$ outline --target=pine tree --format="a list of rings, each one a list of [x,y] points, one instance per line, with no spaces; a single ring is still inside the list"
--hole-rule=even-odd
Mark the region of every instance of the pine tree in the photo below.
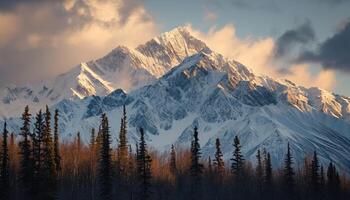
[[[91,187],[91,196],[95,196],[95,195],[96,171],[97,162],[96,155],[96,142],[95,129],[93,128],[92,127],[91,132],[89,148],[90,169],[90,173],[89,175]]]
[[[92,178],[94,178],[95,172],[96,153],[96,143],[95,130],[93,127],[91,130],[90,142],[89,146],[90,156],[90,166],[92,173]]]
[[[45,176],[44,178],[44,173],[42,169],[43,167],[43,153],[42,149],[43,143],[43,138],[44,126],[45,126],[44,122],[44,118],[41,110],[37,113],[36,117],[35,128],[32,133],[31,136],[32,144],[33,170],[33,186],[32,184],[33,190],[32,194],[38,194],[40,190],[41,191],[44,190],[40,188],[44,188],[46,187],[44,182]]]
[[[266,157],[264,161],[264,182],[265,186],[270,187],[272,186],[273,179],[272,174],[272,170],[271,157],[269,152],[268,154],[267,152]]]
[[[17,147],[15,143],[15,136],[13,132],[10,135],[9,151],[10,167],[10,185],[17,185],[17,173],[18,169],[17,156],[18,152]]]
[[[237,136],[235,136],[233,145],[234,147],[233,156],[231,159],[232,162],[231,167],[231,171],[238,179],[242,178],[243,174],[244,166],[244,160],[243,156],[241,152],[241,147],[239,139]]]
[[[90,140],[90,146],[89,144],[90,148],[90,151],[93,152],[94,152],[96,144],[96,142],[95,129],[93,128],[91,129]]]
[[[208,160],[208,168],[209,176],[212,176],[213,172],[212,165],[211,157],[209,155]]]
[[[33,182],[33,175],[34,171],[33,166],[33,159],[31,143],[29,138],[31,134],[30,131],[30,118],[29,107],[27,106],[26,105],[24,113],[22,115],[23,127],[22,125],[20,135],[21,137],[21,141],[19,142],[20,154],[20,160],[19,179],[22,185],[21,189],[25,190],[23,191],[28,194],[32,189],[31,189]]]
[[[0,197],[4,199],[9,199],[10,191],[9,192],[10,188],[9,167],[9,159],[8,140],[8,135],[7,124],[5,121],[4,125],[2,137],[1,159],[0,172]]]
[[[322,165],[320,167],[320,186],[322,189],[325,185],[325,182],[324,169]]]
[[[270,153],[266,152],[266,149],[264,149],[263,154],[264,159],[263,166],[264,170],[263,181],[263,188],[262,186],[263,191],[263,195],[265,199],[272,199],[273,197],[273,178],[272,169],[271,158]]]
[[[221,150],[221,146],[219,138],[217,138],[216,141],[216,149],[214,163],[214,168],[217,175],[221,178],[223,175],[225,171],[225,167],[224,164],[223,155]]]
[[[258,191],[261,192],[262,192],[263,178],[263,168],[261,154],[260,150],[258,149],[256,157],[257,158],[256,175]]]
[[[127,177],[128,161],[128,147],[126,133],[127,135],[127,122],[126,109],[124,104],[123,109],[123,116],[121,119],[120,131],[119,135],[118,154],[118,173],[120,177],[120,178],[124,179]]]
[[[58,174],[61,170],[61,159],[59,147],[59,135],[58,124],[59,116],[59,112],[56,108],[54,116],[54,151],[55,159],[56,171]]]
[[[200,163],[201,152],[200,143],[199,145],[198,130],[196,126],[194,129],[193,139],[191,143],[191,164],[190,168],[191,182],[191,198],[194,199],[199,194],[197,194],[200,187],[202,177],[203,173],[203,164]]]
[[[55,162],[55,157],[53,139],[51,131],[51,114],[49,110],[48,106],[46,106],[45,121],[44,129],[43,131],[42,152],[42,170],[44,178],[44,185],[45,191],[41,193],[43,194],[43,198],[50,199],[54,199],[56,194],[55,194],[57,174]]]
[[[293,195],[295,182],[294,177],[295,174],[293,168],[293,158],[291,154],[290,147],[289,143],[288,142],[287,148],[287,152],[284,163],[284,173],[283,177],[284,183],[284,187],[289,197],[293,197],[290,195]]]
[[[44,118],[41,109],[37,114],[36,116],[35,129],[32,134],[31,136],[33,145],[33,154],[34,166],[35,170],[34,171],[36,175],[40,173],[41,172],[42,162],[42,147],[44,127],[45,126],[44,122]]]
[[[151,165],[152,159],[148,152],[147,147],[144,136],[144,132],[142,128],[140,128],[140,139],[138,152],[137,157],[137,172],[139,183],[140,188],[139,189],[139,197],[141,200],[145,200],[150,199],[151,193],[151,178],[152,180]]]
[[[175,150],[174,145],[171,146],[170,161],[170,172],[174,175],[178,174],[177,173],[176,158],[176,154]]]
[[[95,142],[95,154],[96,160],[100,160],[100,153],[102,142],[102,127],[100,126],[98,131],[97,134]]]
[[[311,170],[310,175],[311,175],[310,179],[310,183],[312,191],[313,191],[316,195],[319,189],[319,183],[320,179],[319,172],[319,162],[318,160],[316,151],[314,151],[313,158],[313,159],[311,163]]]
[[[102,114],[101,121],[101,141],[100,154],[99,169],[100,193],[102,199],[111,199],[112,197],[112,162],[111,155],[110,140],[109,123],[106,114]]]
[[[340,180],[339,175],[334,164],[331,161],[330,163],[327,170],[327,189],[331,196],[335,198],[336,198],[340,189]]]

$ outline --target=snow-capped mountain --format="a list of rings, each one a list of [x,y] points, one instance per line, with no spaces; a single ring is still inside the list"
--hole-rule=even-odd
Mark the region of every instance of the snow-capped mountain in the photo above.
[[[266,148],[271,154],[274,166],[281,164],[289,141],[297,163],[301,164],[305,156],[316,150],[324,164],[330,161],[336,162],[340,169],[350,174],[350,98],[334,94],[318,88],[306,88],[285,80],[277,80],[264,76],[257,76],[247,67],[210,50],[204,43],[196,39],[184,28],[179,28],[162,35],[133,50],[123,47],[119,47],[103,58],[95,61],[88,62],[57,78],[52,91],[63,91],[53,107],[60,110],[60,129],[63,140],[71,140],[79,130],[85,142],[89,141],[91,128],[97,128],[100,121],[100,115],[105,112],[109,117],[113,143],[117,141],[122,105],[127,105],[129,142],[134,143],[138,137],[138,128],[142,127],[146,130],[148,143],[158,149],[167,150],[171,144],[188,148],[192,135],[194,126],[199,126],[199,134],[204,158],[214,153],[215,138],[220,138],[224,155],[227,159],[231,156],[233,138],[238,135],[241,140],[246,159],[254,161],[256,150]],[[21,122],[17,117],[8,120],[11,130],[18,130]],[[49,89],[32,92],[43,96],[56,97]],[[14,90],[15,94],[30,94],[30,90]],[[20,97],[32,99],[32,95],[23,95]],[[69,98],[73,94],[81,98]],[[128,76],[122,73],[126,69]],[[120,86],[124,89],[114,89]]]
[[[103,96],[108,94],[118,88],[128,91],[141,87],[155,80],[180,63],[185,58],[199,52],[204,49],[208,48],[203,42],[191,36],[185,27],[180,27],[152,39],[146,43],[134,49],[123,46],[119,46],[103,57],[99,59],[87,62],[83,62],[66,73],[59,75],[56,79],[44,81],[38,84],[21,86],[7,86],[0,89],[0,117],[10,117],[19,115],[21,111],[17,108],[23,105],[29,105],[35,110],[45,104],[52,105],[64,99],[81,99],[87,96],[96,95]]]

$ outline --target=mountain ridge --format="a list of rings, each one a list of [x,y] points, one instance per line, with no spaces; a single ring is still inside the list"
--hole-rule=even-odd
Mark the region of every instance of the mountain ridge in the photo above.
[[[129,141],[134,142],[138,139],[137,127],[143,127],[147,133],[146,137],[152,146],[166,151],[172,143],[178,146],[188,147],[194,126],[199,126],[200,137],[203,148],[203,156],[211,155],[214,149],[214,140],[219,137],[222,142],[223,152],[226,159],[230,156],[233,137],[238,135],[242,141],[243,151],[248,160],[254,161],[257,149],[267,148],[271,153],[274,166],[278,166],[285,153],[286,144],[290,143],[298,163],[303,162],[304,156],[317,149],[322,163],[333,161],[343,170],[349,173],[350,159],[344,155],[350,155],[350,135],[347,130],[350,130],[350,98],[334,94],[318,88],[306,88],[285,80],[278,80],[265,76],[257,76],[247,67],[231,59],[225,58],[197,40],[188,37],[191,42],[198,43],[197,49],[186,44],[184,48],[177,49],[182,28],[174,30],[176,34],[172,35],[166,34],[152,41],[145,46],[138,46],[148,55],[152,55],[153,60],[170,64],[178,62],[177,66],[163,67],[164,73],[155,66],[152,70],[147,71],[145,67],[148,62],[155,63],[145,59],[141,59],[145,63],[141,65],[135,65],[142,56],[126,47],[118,47],[101,59],[82,64],[71,72],[60,76],[73,76],[72,82],[60,82],[56,80],[56,87],[68,86],[79,94],[86,90],[99,95],[81,95],[81,98],[63,98],[52,104],[52,108],[58,108],[61,113],[60,129],[63,140],[72,140],[79,130],[82,134],[83,141],[88,142],[90,129],[98,127],[101,113],[107,113],[111,120],[112,140],[116,144],[119,127],[119,122],[122,105],[127,104],[129,131]],[[119,66],[141,69],[134,77],[145,78],[143,82],[136,78],[136,82],[132,82],[135,88],[129,91],[125,89],[117,89],[113,77],[101,76],[114,71]],[[11,130],[18,131],[21,121],[17,118],[8,119]],[[42,89],[37,92],[53,98],[53,94],[49,88]],[[75,76],[86,88],[72,87],[76,83]],[[174,52],[179,52],[178,57],[174,57]],[[175,40],[170,43],[163,42],[167,40]],[[125,77],[118,71],[119,77]],[[170,59],[163,59],[165,55]],[[179,58],[185,56],[180,62]]]
[[[155,80],[164,74],[172,67],[179,64],[184,58],[198,52],[204,48],[208,48],[205,44],[191,35],[185,27],[179,27],[172,30],[152,39],[144,44],[132,49],[125,46],[118,46],[100,59],[83,62],[67,72],[57,76],[54,80],[43,81],[42,84],[35,85],[13,86],[6,86],[0,89],[0,97],[3,101],[0,101],[0,116],[15,116],[21,113],[15,112],[16,104],[28,104],[35,108],[40,107],[42,103],[52,105],[65,98],[75,99],[93,95],[106,95],[118,88],[122,88],[128,91],[141,87]],[[40,90],[47,90],[47,94],[43,94]],[[119,80],[120,75],[124,78]],[[13,107],[6,110],[7,107]],[[15,104],[11,106],[10,103]]]

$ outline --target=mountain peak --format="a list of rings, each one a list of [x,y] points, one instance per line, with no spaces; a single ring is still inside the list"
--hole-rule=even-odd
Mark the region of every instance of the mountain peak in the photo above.
[[[173,39],[180,38],[189,39],[190,37],[194,38],[190,33],[189,29],[188,31],[188,26],[179,26],[169,31],[165,32],[154,38],[153,38],[156,42],[161,43],[162,43],[173,40]]]
[[[144,44],[137,47],[136,50],[146,56],[151,57],[155,59],[164,61],[164,65],[167,70],[171,69],[173,66],[177,65],[182,62],[185,58],[193,55],[205,49],[209,49],[205,43],[197,39],[190,34],[190,32],[186,26],[182,26],[173,29],[158,36],[152,39]]]

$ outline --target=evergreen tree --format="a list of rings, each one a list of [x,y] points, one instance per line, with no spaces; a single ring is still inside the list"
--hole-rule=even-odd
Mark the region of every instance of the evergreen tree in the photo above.
[[[102,129],[101,125],[103,124],[101,124],[97,133],[97,134],[95,142],[95,152],[96,160],[100,160],[100,153],[102,142]]]
[[[89,175],[91,187],[91,196],[94,197],[95,195],[96,174],[97,163],[96,154],[97,154],[96,149],[96,142],[95,129],[93,128],[92,127],[91,131],[89,149],[89,159],[90,163],[89,170],[90,171]]]
[[[283,177],[284,183],[284,188],[288,195],[292,198],[292,194],[293,196],[295,182],[294,177],[295,174],[293,168],[293,157],[292,157],[289,143],[288,142],[287,148],[287,152],[284,163],[284,173]]]
[[[140,139],[138,152],[137,157],[137,172],[139,183],[140,188],[139,189],[139,199],[144,200],[150,199],[151,193],[151,181],[152,177],[151,170],[151,164],[152,160],[151,157],[148,152],[147,147],[144,136],[144,131],[141,127],[140,130]]]
[[[128,161],[128,146],[126,134],[127,134],[127,129],[126,131],[127,126],[127,122],[126,109],[124,104],[123,109],[123,116],[121,119],[120,131],[119,136],[119,140],[117,153],[118,157],[118,173],[120,177],[120,178],[124,179],[127,177]]]
[[[17,147],[15,143],[15,136],[13,132],[10,135],[9,151],[10,167],[10,185],[16,186],[17,184],[17,171],[18,167],[17,160],[17,153],[18,155]]]
[[[224,161],[223,159],[223,155],[221,150],[221,146],[219,138],[217,138],[216,141],[216,149],[214,162],[214,166],[215,172],[219,175],[217,176],[222,177],[225,171]]]
[[[31,135],[32,145],[32,149],[33,171],[33,184],[32,186],[33,190],[32,194],[36,194],[45,189],[41,189],[46,187],[44,182],[45,176],[44,178],[44,173],[42,169],[43,157],[43,153],[42,149],[43,143],[43,138],[44,126],[45,126],[44,122],[44,118],[41,109],[37,114],[35,118],[36,122],[35,123],[35,128],[32,132]]]
[[[58,174],[61,170],[61,159],[59,147],[59,133],[58,126],[59,116],[59,112],[56,108],[54,116],[54,150],[55,160],[56,170]]]
[[[44,189],[46,190],[41,193],[43,194],[43,198],[48,199],[54,199],[56,194],[55,195],[56,184],[57,174],[55,162],[55,155],[54,148],[53,139],[51,131],[51,114],[49,110],[48,106],[46,106],[45,120],[44,131],[43,129],[42,151],[42,170],[44,178],[43,181],[44,185],[44,187],[40,189]]]
[[[325,182],[324,169],[322,165],[320,167],[320,186],[322,189],[325,185]]]
[[[191,143],[191,164],[190,168],[191,184],[191,198],[194,199],[199,194],[197,194],[200,187],[203,171],[203,164],[200,163],[201,152],[200,143],[199,145],[198,130],[196,126],[194,129],[193,139]]]
[[[33,171],[34,173],[33,164],[32,149],[31,145],[30,138],[29,138],[31,134],[30,131],[30,118],[29,107],[27,106],[26,105],[24,113],[22,114],[22,118],[23,124],[20,130],[21,141],[19,142],[20,154],[20,161],[19,178],[22,185],[21,189],[22,188],[24,192],[28,194],[31,190],[31,189],[33,182]]]
[[[264,184],[264,190],[266,191],[270,191],[272,188],[273,181],[272,170],[271,157],[269,152],[268,154],[265,150],[264,152],[266,153],[264,157],[264,176],[263,180]]]
[[[262,177],[261,189],[262,195],[262,199],[273,199],[274,193],[273,195],[274,190],[273,189],[273,179],[272,168],[270,152],[269,154],[266,150],[267,149],[263,149],[262,158],[263,156],[262,167],[262,172],[263,170]],[[258,184],[258,189],[260,189],[259,186]]]
[[[102,199],[111,199],[112,197],[112,162],[111,155],[110,140],[109,123],[106,114],[102,114],[101,125],[101,142],[100,153],[99,170],[99,174],[100,188],[101,192],[100,194]]]
[[[0,172],[0,197],[4,199],[9,199],[10,191],[9,192],[10,188],[9,167],[9,158],[8,139],[8,135],[7,124],[5,121],[4,125],[2,137],[1,159]]]
[[[314,151],[313,158],[311,164],[311,170],[310,175],[311,175],[310,179],[310,183],[312,191],[316,194],[317,194],[319,187],[320,176],[319,175],[319,162],[318,160],[316,151]]]
[[[232,162],[231,167],[231,171],[238,179],[242,178],[243,174],[244,166],[244,160],[243,156],[241,152],[241,147],[239,138],[236,136],[235,136],[233,145],[234,147],[233,156],[231,159]]]
[[[177,171],[176,160],[176,154],[175,150],[174,145],[171,146],[170,161],[170,170],[173,175],[176,175]]]
[[[31,136],[33,145],[33,154],[34,166],[35,170],[34,171],[36,175],[40,173],[41,172],[42,162],[42,147],[44,126],[45,126],[44,122],[44,118],[41,109],[37,114],[36,116],[35,129],[32,134]]]
[[[261,192],[262,192],[263,178],[263,168],[261,154],[260,150],[258,149],[256,157],[257,161],[256,171],[256,175],[258,191]]]
[[[340,189],[340,180],[339,175],[334,164],[331,161],[330,163],[327,170],[327,189],[330,195],[335,198],[338,196],[338,193]]]
[[[92,178],[94,178],[95,174],[95,170],[96,154],[96,143],[95,130],[93,127],[91,130],[90,142],[89,146],[90,156],[90,166],[92,173]]]
[[[93,152],[94,152],[96,144],[96,142],[95,129],[93,128],[91,129],[90,140],[90,151]]]
[[[209,176],[211,176],[213,171],[212,168],[212,163],[210,155],[208,158],[208,168]]]

